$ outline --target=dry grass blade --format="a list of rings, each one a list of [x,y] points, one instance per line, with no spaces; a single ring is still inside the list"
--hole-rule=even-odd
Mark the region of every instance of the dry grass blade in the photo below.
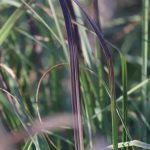
[[[60,67],[62,67],[68,64],[69,63],[60,63],[62,64],[58,64],[48,69],[46,69],[48,70],[44,72],[38,83],[37,89],[36,92],[36,104],[37,114],[40,121],[42,122],[40,113],[39,109],[38,102],[39,91],[43,80],[47,74],[51,72],[51,71]]]
[[[118,148],[120,148],[127,147],[125,148],[130,147],[134,147],[132,146],[144,149],[150,150],[150,144],[145,143],[137,140],[133,140],[133,141],[126,142],[122,143],[124,142],[118,143]],[[113,149],[113,146],[111,145],[109,146],[108,146],[103,150]]]
[[[16,77],[16,76],[13,70],[9,67],[4,64],[1,63],[0,66],[2,68],[8,73],[12,76],[11,77],[15,79]]]

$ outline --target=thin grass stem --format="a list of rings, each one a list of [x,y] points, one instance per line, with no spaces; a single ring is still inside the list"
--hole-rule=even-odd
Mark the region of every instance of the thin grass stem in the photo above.
[[[146,79],[147,78],[147,74],[148,60],[148,18],[149,4],[149,0],[143,0],[142,3],[143,8],[142,9],[142,15],[143,19],[142,20],[142,65],[141,69],[142,73],[142,81]],[[144,115],[147,116],[147,86],[145,85],[142,89],[142,97],[143,107]],[[143,130],[143,140],[146,141],[147,137],[146,139],[147,133],[146,134],[146,129],[145,127],[141,130]]]

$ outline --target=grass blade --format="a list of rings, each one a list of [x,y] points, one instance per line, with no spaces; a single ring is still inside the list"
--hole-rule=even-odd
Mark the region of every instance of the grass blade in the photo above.
[[[23,13],[24,11],[23,7],[25,6],[21,5],[20,7],[16,9],[14,13],[13,13],[2,27],[0,30],[0,45],[4,44],[3,43],[6,39],[10,33],[17,20],[18,20]]]
[[[115,89],[114,74],[112,58],[109,50],[103,36],[101,32],[94,21],[91,18],[86,12],[79,2],[76,0],[73,1],[80,7],[80,8],[83,13],[86,17],[93,29],[100,41],[102,49],[103,49],[103,52],[106,58],[107,63],[109,71],[109,83],[110,87],[111,101],[111,107],[112,123],[112,137],[114,149],[117,150],[118,144],[117,145],[118,141],[118,137],[117,124],[117,116],[116,118],[117,114],[116,109],[115,92]]]
[[[149,4],[149,0],[144,0],[142,1],[143,3],[142,2],[143,8],[143,13],[142,28],[142,71],[141,69],[142,73],[142,81],[146,79],[147,77],[147,69],[148,61],[147,63],[148,57],[148,20]],[[142,89],[142,93],[143,107],[144,115],[147,116],[147,86],[145,85]],[[143,132],[144,142],[146,139],[146,130],[147,129],[143,128]]]
[[[21,5],[19,2],[10,0],[1,0],[0,4],[1,2],[1,5],[8,4],[16,7],[20,7]]]
[[[74,21],[74,24],[78,29],[80,37],[83,37],[81,38],[80,38],[82,50],[83,56],[87,65],[91,67],[92,65],[92,58],[93,60],[92,56],[92,52],[90,44],[86,30],[83,28],[79,28],[77,23],[76,25]],[[82,17],[80,10],[77,5],[73,5],[75,11],[75,15],[79,17],[75,17],[76,21],[80,24],[84,24],[84,20],[83,22]]]
[[[42,123],[42,121],[40,113],[38,104],[39,102],[38,98],[39,96],[40,89],[42,82],[47,74],[51,72],[53,70],[57,68],[58,70],[58,67],[62,67],[68,64],[66,63],[63,63],[55,65],[54,66],[49,68],[49,69],[44,72],[38,83],[38,84],[36,92],[36,107],[38,118]]]
[[[54,19],[58,33],[59,36],[62,42],[62,45],[66,59],[67,61],[68,59],[68,53],[66,45],[64,41],[63,35],[61,29],[60,25],[59,24],[58,18],[55,11],[53,3],[51,0],[48,0],[49,5],[51,9]]]
[[[118,143],[118,148],[129,147],[134,147],[132,146],[140,148],[147,149],[149,150],[150,148],[150,144],[145,143],[137,140],[132,140],[134,141],[131,141],[123,143],[124,142]],[[113,149],[113,146],[112,145],[107,147],[106,146],[105,150],[108,149]]]
[[[127,125],[127,69],[125,56],[122,54],[121,55],[122,72],[122,80],[123,90],[123,94],[122,109],[122,113],[124,124]],[[124,143],[127,139],[127,135],[125,129],[123,129],[122,140]],[[124,148],[123,150],[125,150]]]
[[[70,61],[71,79],[71,84],[72,98],[72,102],[73,112],[75,116],[74,117],[74,124],[75,128],[74,130],[75,144],[75,148],[78,150],[82,150],[84,149],[83,142],[83,132],[82,125],[81,108],[80,91],[79,71],[78,54],[75,36],[75,31],[72,24],[71,19],[69,12],[67,8],[66,2],[63,0],[59,0],[63,13],[65,21],[67,33],[68,38],[68,42],[70,51]]]
[[[35,15],[36,19],[42,23],[49,31],[53,36],[55,40],[56,39],[62,46],[62,42],[52,29],[40,15],[27,3],[23,0],[22,1],[26,7],[30,10],[31,14],[31,15]]]

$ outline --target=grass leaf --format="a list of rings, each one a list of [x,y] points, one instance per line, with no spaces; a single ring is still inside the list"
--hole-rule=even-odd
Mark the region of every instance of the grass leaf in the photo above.
[[[24,12],[23,5],[20,6],[20,7],[15,10],[15,11],[9,18],[5,23],[0,30],[0,45],[4,44],[3,43],[6,39],[12,30],[12,29],[14,26],[16,22],[20,17],[23,13]]]
[[[78,150],[83,150],[84,148],[83,143],[83,136],[82,119],[81,103],[80,94],[80,89],[79,72],[78,54],[77,47],[77,45],[75,37],[75,31],[72,24],[70,15],[68,9],[66,5],[66,1],[62,0],[59,0],[63,13],[65,21],[67,33],[68,39],[69,48],[70,52],[70,63],[71,79],[71,83],[72,99],[72,103],[74,118],[74,125],[75,127],[74,132],[75,144],[75,148]]]
[[[149,150],[150,148],[150,144],[147,144],[147,143],[136,140],[132,140],[134,141],[124,142],[118,143],[118,148],[129,147],[134,147],[132,146],[140,148],[147,149]],[[106,149],[113,149],[113,146],[112,145],[105,148]]]

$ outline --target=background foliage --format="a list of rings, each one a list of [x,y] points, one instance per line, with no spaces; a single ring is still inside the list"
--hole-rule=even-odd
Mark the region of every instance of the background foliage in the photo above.
[[[75,55],[70,56],[71,51],[68,47],[70,39],[66,31],[66,26],[61,6],[58,0],[38,0],[34,1],[4,0],[0,0],[0,100],[0,139],[3,149],[16,149],[31,150],[38,149],[42,150],[56,149],[69,150],[78,148],[74,141],[73,129],[70,123],[73,119],[70,115],[74,106],[71,96],[77,89],[72,89],[70,85],[72,81],[77,75],[70,74],[70,67]],[[81,8],[72,1],[66,0],[67,6],[75,32],[74,37],[76,46],[78,51],[81,100],[83,127],[83,141],[85,149],[102,149],[110,144],[108,148],[112,148],[111,144],[117,142],[125,142],[124,144],[120,143],[119,147],[126,150],[129,145],[133,149],[143,149],[150,149],[150,128],[149,109],[150,105],[149,96],[149,65],[150,67],[148,48],[149,50],[148,15],[149,7],[148,0],[127,1],[123,0],[119,1],[115,0],[84,0],[80,2],[89,16],[85,16]],[[98,27],[100,33],[104,34],[105,42],[109,48],[113,63],[114,74],[115,80],[109,76],[109,70],[108,61],[102,51],[102,47],[96,35],[97,33],[90,25],[88,21],[90,17],[94,20],[93,24]],[[117,130],[118,140],[113,131],[113,121],[112,117],[116,112],[117,118]],[[111,111],[112,107],[111,103],[113,100],[111,89],[115,85],[115,100],[117,104],[114,111]],[[42,128],[40,122],[45,119],[45,123]]]

